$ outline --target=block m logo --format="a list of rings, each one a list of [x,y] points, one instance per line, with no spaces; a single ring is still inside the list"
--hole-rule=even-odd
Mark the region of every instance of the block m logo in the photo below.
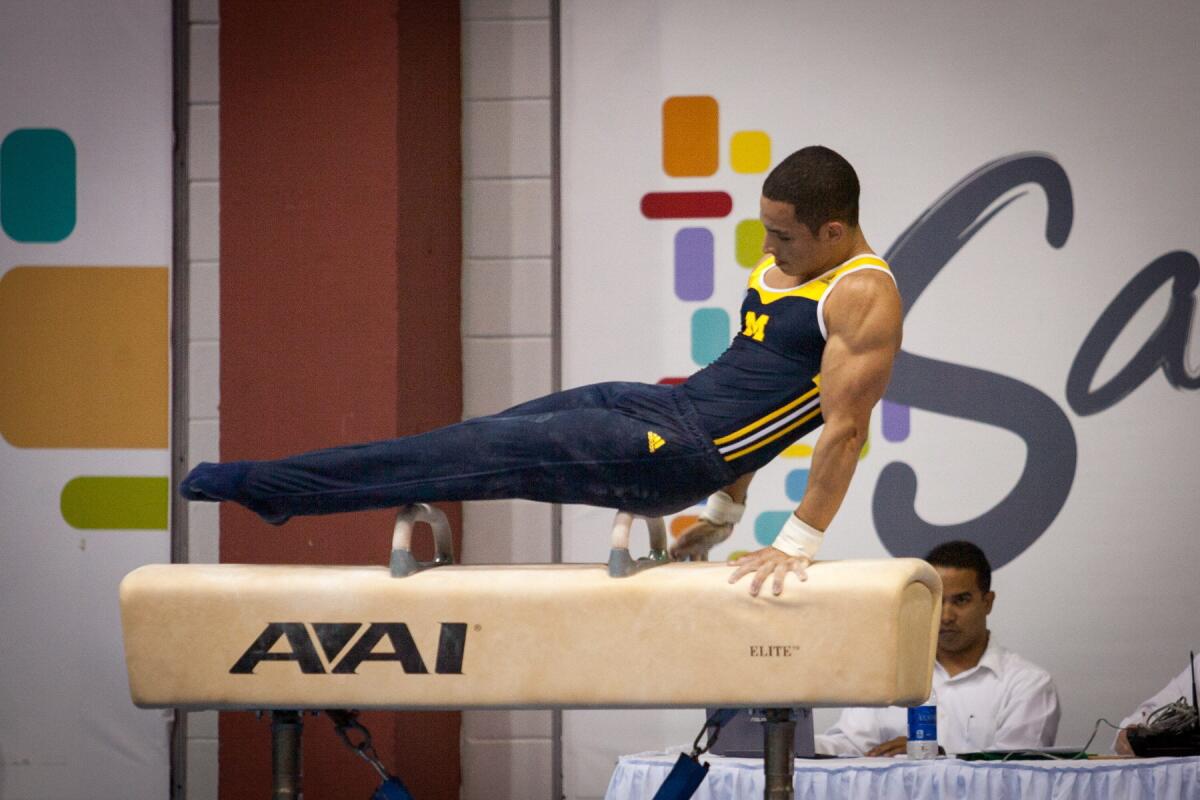
[[[765,328],[769,320],[769,316],[765,314],[759,315],[752,311],[747,311],[745,315],[745,327],[741,334],[752,338],[756,341],[763,341],[765,333]]]

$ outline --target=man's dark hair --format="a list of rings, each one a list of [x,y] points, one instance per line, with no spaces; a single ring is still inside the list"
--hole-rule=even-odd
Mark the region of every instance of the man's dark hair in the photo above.
[[[805,224],[814,236],[825,222],[840,220],[855,229],[858,225],[858,208],[860,185],[855,171],[848,161],[836,152],[824,146],[809,146],[792,153],[774,168],[764,182],[762,193],[768,199],[792,204],[795,209],[796,219]]]
[[[990,591],[991,575],[991,567],[982,549],[968,541],[951,541],[936,546],[923,559],[935,567],[946,567],[975,570],[977,577],[977,582],[983,595]]]

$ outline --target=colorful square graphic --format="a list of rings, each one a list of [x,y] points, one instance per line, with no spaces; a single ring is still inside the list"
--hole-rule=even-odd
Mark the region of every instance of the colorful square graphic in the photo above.
[[[64,486],[60,498],[60,510],[65,521],[75,529],[132,530],[166,530],[168,526],[168,511],[170,495],[169,481],[166,477],[82,476],[73,479]]]
[[[0,145],[0,225],[8,236],[18,242],[58,242],[70,235],[76,225],[76,150],[71,138],[59,129],[17,129],[8,134]]]
[[[732,136],[730,147],[730,161],[732,169],[739,173],[759,173],[764,172],[770,167],[771,153],[770,138],[768,134],[762,131],[739,131]]]
[[[787,511],[770,511],[762,512],[756,517],[754,527],[754,535],[756,542],[763,546],[770,546],[794,511]]]
[[[765,228],[759,219],[743,219],[737,225],[735,231],[736,262],[740,265],[747,268],[754,268],[763,258],[762,246],[765,240]]]
[[[710,96],[677,96],[667,98],[663,104],[663,170],[670,177],[702,177],[716,174],[719,162],[719,150],[718,127],[719,109],[716,99]]]
[[[710,298],[714,290],[714,236],[708,228],[688,227],[677,231],[675,239],[675,268],[674,275],[675,293],[678,299],[685,301],[702,301]]]
[[[730,316],[723,308],[703,308],[693,312],[691,329],[692,357],[696,364],[704,366],[715,360],[728,347],[731,336]]]
[[[31,448],[166,448],[168,444],[168,270],[163,267],[17,267],[0,277],[0,435],[13,446]]]

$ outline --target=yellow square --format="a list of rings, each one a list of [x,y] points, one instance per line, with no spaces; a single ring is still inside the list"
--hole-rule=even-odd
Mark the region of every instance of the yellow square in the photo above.
[[[766,171],[770,167],[771,153],[770,138],[768,134],[762,131],[739,131],[732,136],[731,143],[731,165],[734,171],[740,173],[758,173]]]

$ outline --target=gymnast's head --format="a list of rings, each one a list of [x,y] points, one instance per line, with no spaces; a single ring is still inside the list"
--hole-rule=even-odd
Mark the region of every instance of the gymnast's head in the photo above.
[[[830,222],[837,221],[856,229],[858,225],[860,184],[854,168],[845,158],[830,148],[817,145],[798,149],[782,161],[770,172],[763,184],[762,195],[769,200],[793,205],[795,219],[804,224],[814,236],[818,235],[822,226]]]
[[[784,272],[797,278],[810,279],[837,265],[862,248],[864,244],[858,225],[859,182],[854,169],[845,158],[827,147],[809,146],[794,152],[777,165],[764,181],[760,203],[760,217],[765,229],[763,252],[774,257],[777,266]]]

